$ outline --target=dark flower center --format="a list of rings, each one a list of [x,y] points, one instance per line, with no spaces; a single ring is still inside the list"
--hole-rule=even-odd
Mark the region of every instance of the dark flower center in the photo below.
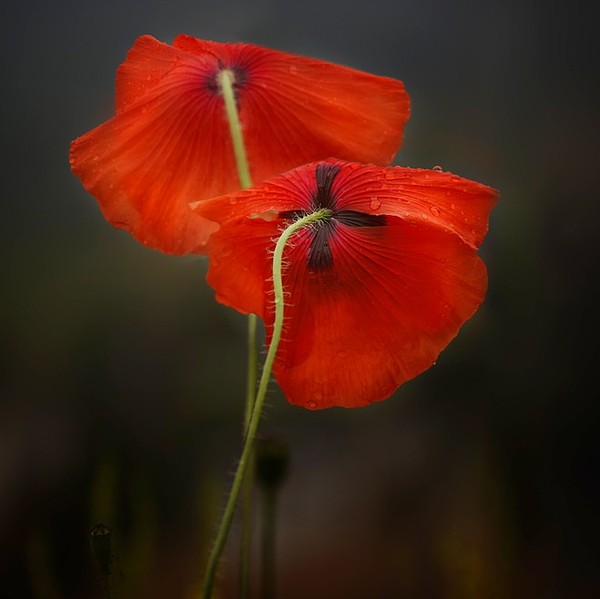
[[[217,66],[211,74],[206,78],[205,85],[206,89],[213,93],[219,93],[221,92],[219,80],[219,74],[224,70],[230,71],[233,75],[233,86],[234,92],[238,92],[245,87],[248,79],[247,69],[239,65],[235,65],[227,66],[219,61]]]
[[[331,215],[329,219],[317,223],[312,227],[313,233],[307,258],[307,265],[314,270],[322,270],[331,267],[333,263],[333,258],[330,246],[330,238],[334,235],[339,223],[352,227],[378,227],[386,225],[386,215],[374,215],[352,210],[338,210],[337,205],[338,201],[332,190],[333,182],[340,169],[339,165],[327,163],[317,165],[316,172],[316,191],[311,199],[311,207],[310,211],[302,210],[291,210],[279,212],[279,217],[283,219],[295,220],[303,217],[310,213],[323,208],[331,209]]]

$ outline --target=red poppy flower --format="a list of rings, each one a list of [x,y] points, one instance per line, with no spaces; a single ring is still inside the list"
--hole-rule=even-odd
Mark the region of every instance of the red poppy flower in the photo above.
[[[398,149],[409,113],[409,99],[401,82],[328,63],[247,44],[208,42],[181,34],[171,46],[146,35],[139,38],[118,70],[116,86],[116,116],[71,143],[71,169],[98,200],[108,222],[126,230],[144,244],[168,253],[202,252],[209,235],[217,227],[189,209],[189,203],[240,189],[223,101],[216,81],[217,73],[225,68],[233,73],[236,98],[243,129],[252,179],[257,182],[307,162],[332,157],[389,165]]]
[[[335,406],[357,407],[387,398],[400,385],[428,368],[483,301],[487,285],[487,271],[476,251],[487,231],[489,214],[498,197],[495,190],[449,173],[398,167],[384,168],[332,160],[303,166],[250,189],[194,205],[195,212],[219,223],[220,228],[209,240],[210,265],[207,279],[216,291],[218,301],[245,313],[253,312],[264,318],[269,337],[273,327],[272,276],[272,252],[280,231],[294,219],[325,207],[332,211],[328,219],[294,233],[284,252],[283,284],[286,295],[284,326],[273,372],[289,402],[313,409]]]

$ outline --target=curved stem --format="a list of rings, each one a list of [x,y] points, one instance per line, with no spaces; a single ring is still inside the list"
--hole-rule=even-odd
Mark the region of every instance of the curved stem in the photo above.
[[[273,256],[273,280],[275,307],[275,315],[271,340],[261,375],[259,386],[251,416],[249,421],[244,444],[238,465],[214,546],[209,557],[206,574],[203,593],[204,599],[210,599],[219,559],[228,536],[232,521],[239,492],[250,457],[270,379],[273,365],[277,350],[281,337],[284,314],[284,299],[282,275],[283,265],[283,251],[290,237],[298,230],[313,223],[327,219],[332,212],[328,209],[321,209],[296,221],[286,228],[278,239]]]

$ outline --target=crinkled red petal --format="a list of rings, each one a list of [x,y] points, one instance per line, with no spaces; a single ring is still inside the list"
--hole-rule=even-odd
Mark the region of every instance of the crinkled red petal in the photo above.
[[[201,251],[210,235],[216,228],[214,224],[194,214],[189,207],[190,202],[206,195],[217,195],[225,189],[235,189],[237,185],[232,149],[223,115],[222,103],[218,97],[202,89],[202,77],[209,74],[212,64],[170,48],[177,55],[176,66],[163,75],[153,88],[108,121],[73,142],[70,156],[72,169],[90,193],[97,198],[106,218],[115,226],[127,230],[142,243],[169,253],[180,254]]]
[[[191,204],[195,213],[219,224],[219,230],[211,236],[207,248],[210,258],[207,281],[215,290],[218,301],[243,313],[254,313],[264,318],[271,301],[271,291],[266,292],[272,273],[272,254],[276,241],[285,225],[279,214],[286,211],[311,210],[311,198],[315,190],[315,162],[287,172],[282,175],[256,185],[249,189]]]
[[[285,321],[274,373],[289,402],[313,409],[335,406],[357,407],[387,398],[401,384],[428,368],[484,299],[487,283],[486,268],[474,250],[486,233],[489,214],[498,194],[490,188],[449,174],[396,167],[383,168],[330,161],[340,167],[331,185],[337,209],[385,216],[384,226],[350,226],[338,221],[329,241],[333,261],[329,268],[309,268],[308,259],[313,232],[308,227],[295,234],[285,251],[284,287],[286,294]],[[270,337],[273,323],[271,264],[275,242],[286,222],[279,214],[309,209],[316,192],[316,164],[309,164],[268,181],[254,189],[196,204],[196,212],[221,224],[209,243],[210,263],[208,281],[216,289],[218,300],[243,312],[254,312],[263,317]]]
[[[127,230],[145,244],[168,253],[202,252],[212,228],[203,220],[190,215],[187,204],[233,191],[239,186],[222,98],[210,84],[219,68],[229,68],[241,78],[236,92],[252,178],[257,182],[304,163],[333,156],[354,160],[385,164],[392,160],[401,142],[404,126],[409,115],[409,99],[401,82],[356,71],[352,69],[250,45],[207,42],[180,35],[171,47],[149,36],[141,36],[130,51],[117,76],[117,113],[112,119],[74,141],[71,147],[72,170],[99,202],[107,219],[116,226]]]
[[[378,76],[335,64],[247,44],[223,44],[202,41],[189,36],[179,35],[173,45],[194,54],[211,53],[234,68],[246,70],[248,75],[248,85],[239,91],[239,108],[254,181],[257,182],[302,164],[335,156],[342,159],[386,165],[392,161],[402,142],[403,131],[410,114],[410,99],[401,81]]]
[[[394,215],[406,220],[424,222],[446,229],[458,235],[468,244],[477,249],[488,232],[489,213],[498,200],[497,191],[480,183],[463,178],[448,172],[400,167],[381,168],[354,164],[344,166],[334,180],[333,193],[340,197],[340,205],[347,209],[378,215]]]
[[[387,398],[402,384],[429,368],[483,301],[487,284],[486,267],[472,249],[457,236],[424,223],[410,223],[396,217],[388,217],[386,226],[357,228],[339,224],[330,241],[333,260],[332,268],[314,272],[308,268],[306,259],[308,232],[293,241],[284,258],[289,265],[284,276],[284,288],[287,292],[283,336],[278,350],[274,374],[289,402],[312,409],[336,406],[359,407]],[[267,331],[271,333],[273,312],[267,309]]]
[[[300,208],[308,209],[310,205],[308,198],[311,191],[310,169],[302,167],[247,190],[242,190],[228,196],[214,198],[194,204],[194,210],[206,218],[220,223],[220,229],[211,236],[207,247],[210,258],[207,280],[216,292],[217,301],[232,307],[243,313],[255,313],[263,318],[271,298],[270,291],[266,292],[272,273],[272,252],[283,227],[282,221],[278,216],[280,212]]]

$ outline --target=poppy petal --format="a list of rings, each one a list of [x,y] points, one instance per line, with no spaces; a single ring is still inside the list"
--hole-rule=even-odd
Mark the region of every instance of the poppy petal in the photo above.
[[[278,237],[280,230],[280,223],[276,221],[266,221],[259,218],[253,223],[247,218],[229,221],[231,226],[225,227],[209,240],[210,264],[207,281],[216,291],[216,298],[220,303],[231,307],[245,314],[252,313],[260,315],[265,313],[268,280],[272,277],[271,266],[273,240]]]
[[[395,215],[407,220],[425,221],[448,230],[458,235],[468,244],[475,248],[479,247],[488,231],[489,213],[499,198],[496,190],[484,185],[447,172],[403,167],[392,167],[384,169],[373,166],[343,168],[333,183],[333,193],[340,198],[340,206],[365,213]]]
[[[240,108],[241,119],[247,124],[245,133],[249,147],[263,147],[260,165],[258,153],[255,158],[254,167],[260,180],[274,173],[269,167],[275,160],[280,163],[279,173],[302,164],[329,157],[386,165],[392,161],[401,143],[401,134],[409,114],[409,99],[401,82],[362,73],[339,66],[298,57],[291,59],[270,52],[260,70],[261,85],[269,91],[268,102],[264,93],[248,96],[248,102]]]
[[[138,39],[118,71],[115,117],[71,143],[71,167],[88,191],[97,198],[106,217],[113,225],[127,230],[145,244],[168,253],[202,252],[212,229],[205,220],[190,215],[187,204],[233,191],[240,187],[222,98],[214,79],[219,70],[230,69],[235,75],[236,96],[252,178],[257,182],[307,162],[335,155],[342,158],[387,164],[398,150],[409,111],[409,99],[401,82],[327,63],[247,44],[221,44],[179,35],[171,47],[147,35]]]
[[[284,259],[289,266],[284,275],[284,288],[287,292],[284,330],[274,370],[275,376],[289,402],[313,409],[335,406],[358,407],[387,398],[402,384],[430,367],[467,319],[473,315],[483,300],[488,282],[484,264],[471,249],[456,236],[421,223],[408,223],[398,218],[388,217],[386,226],[357,228],[339,224],[330,242],[334,268],[315,273],[308,268],[306,258],[308,235],[293,241]],[[267,331],[272,331],[272,311],[267,311]]]
[[[128,52],[125,61],[117,68],[116,87],[116,108],[118,113],[152,89],[167,73],[179,63],[189,61],[192,55],[206,59],[207,55],[221,61],[226,60],[229,48],[235,44],[223,44],[194,38],[184,35],[177,36],[172,45],[164,43],[149,35],[143,35],[138,38]]]
[[[74,141],[71,145],[71,167],[89,192],[98,199],[106,218],[116,227],[125,229],[143,243],[169,253],[179,254],[200,251],[216,226],[190,211],[189,202],[205,195],[217,195],[225,189],[234,189],[238,185],[231,145],[223,118],[222,103],[217,95],[204,93],[199,83],[200,78],[211,66],[194,57],[188,58],[163,76],[154,86],[112,119]]]
[[[217,291],[217,301],[245,313],[254,313],[264,317],[266,296],[265,292],[267,280],[272,276],[272,251],[282,228],[282,221],[278,216],[281,211],[292,210],[299,207],[307,209],[311,206],[307,200],[311,192],[305,168],[301,168],[246,190],[242,190],[228,196],[218,197],[192,204],[193,209],[207,219],[220,222],[220,229],[210,237],[208,246],[210,265],[206,280]]]
[[[149,35],[143,35],[138,38],[128,52],[125,61],[117,68],[115,96],[116,112],[121,112],[153,88],[175,67],[178,62],[187,59],[186,53],[160,41]]]
[[[224,50],[230,53],[229,62],[235,68],[248,69],[248,86],[240,91],[240,115],[248,148],[262,148],[251,160],[255,182],[299,165],[332,156],[344,159],[386,165],[392,161],[401,143],[403,130],[410,113],[410,100],[402,82],[386,77],[378,76],[335,64],[248,44],[223,44],[202,41],[190,36],[179,35],[174,42],[174,46],[196,54],[211,52],[224,61]],[[271,166],[274,160],[280,164],[275,172]]]

